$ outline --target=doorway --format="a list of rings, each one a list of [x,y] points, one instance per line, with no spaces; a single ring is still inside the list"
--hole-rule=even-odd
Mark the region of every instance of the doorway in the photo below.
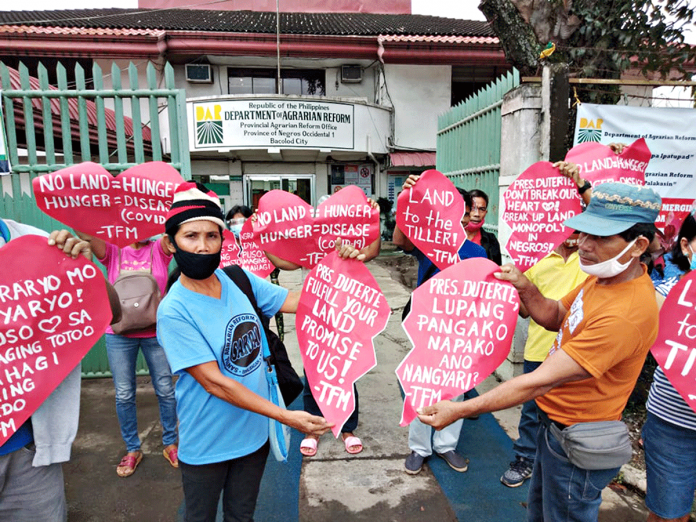
[[[315,205],[315,175],[244,175],[244,184],[245,204],[249,206],[254,210],[258,208],[258,203],[261,197],[267,192],[280,189],[295,194],[307,203],[313,206]]]

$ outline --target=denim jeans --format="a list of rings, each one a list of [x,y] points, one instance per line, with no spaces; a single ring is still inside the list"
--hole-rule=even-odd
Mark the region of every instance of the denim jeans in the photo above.
[[[558,440],[543,425],[538,432],[536,457],[529,489],[527,522],[597,522],[601,500],[601,492],[618,473],[621,467],[602,470],[584,470],[570,463]]]
[[[138,353],[141,348],[149,369],[152,383],[159,402],[160,418],[163,430],[163,442],[165,446],[176,443],[177,439],[177,422],[175,394],[171,370],[163,349],[158,343],[156,337],[140,338],[133,338],[112,334],[106,334],[106,345],[109,364],[112,372],[116,394],[116,410],[122,435],[128,452],[140,450],[140,440],[138,435],[136,407],[136,383],[135,372]]]
[[[427,457],[431,455],[433,451],[440,454],[455,450],[457,446],[464,419],[459,419],[443,429],[439,431],[434,430],[431,426],[423,423],[416,417],[409,426],[409,434],[408,439],[409,449],[423,457]],[[465,395],[463,394],[452,399],[452,402],[460,402],[464,399]]]
[[[533,399],[523,404],[518,428],[519,434],[519,438],[513,443],[513,447],[516,457],[524,458],[530,461],[534,461],[536,453],[536,441],[538,432],[541,424],[538,418],[538,407]],[[524,359],[523,371],[525,374],[530,373],[538,368],[543,363],[540,361],[529,361]]]

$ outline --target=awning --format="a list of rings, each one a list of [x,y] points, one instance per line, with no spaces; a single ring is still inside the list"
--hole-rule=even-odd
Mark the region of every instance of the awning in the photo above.
[[[434,167],[436,163],[436,152],[394,152],[390,154],[390,162],[393,167]]]

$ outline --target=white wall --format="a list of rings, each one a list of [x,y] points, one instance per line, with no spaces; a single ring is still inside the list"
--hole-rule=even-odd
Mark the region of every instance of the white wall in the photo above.
[[[435,150],[436,146],[437,124],[438,116],[450,108],[451,98],[451,66],[385,65],[386,84],[395,110],[395,148],[404,147]]]

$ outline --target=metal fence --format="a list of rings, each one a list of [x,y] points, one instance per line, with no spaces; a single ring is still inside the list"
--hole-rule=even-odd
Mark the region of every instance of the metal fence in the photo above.
[[[497,229],[499,204],[498,185],[500,170],[501,131],[503,95],[520,84],[519,72],[514,70],[489,85],[440,116],[438,122],[436,167],[458,186],[468,190],[477,189],[484,191],[489,197],[488,213],[486,217],[487,228]]]
[[[185,91],[175,88],[174,69],[167,63],[163,70],[164,89],[158,87],[158,74],[153,63],[147,63],[143,89],[135,64],[128,65],[126,86],[122,85],[122,71],[116,64],[112,65],[110,74],[105,76],[97,63],[93,65],[90,78],[86,77],[84,69],[78,63],[74,69],[74,81],[69,81],[65,67],[60,64],[51,73],[40,63],[34,78],[24,64],[13,70],[0,62],[1,105],[7,133],[7,145],[12,174],[1,177],[0,217],[11,219],[49,231],[64,226],[38,210],[32,192],[32,178],[83,162],[94,161],[115,174],[146,161],[166,161],[178,170],[185,179],[190,179],[191,173],[186,118]],[[101,377],[110,375],[103,338],[93,348],[82,362],[83,377]],[[141,353],[137,366],[138,374],[147,374],[147,368]],[[50,75],[57,79],[54,86],[49,84]],[[161,126],[167,126],[168,134],[162,132]],[[105,79],[111,84],[105,88]]]

